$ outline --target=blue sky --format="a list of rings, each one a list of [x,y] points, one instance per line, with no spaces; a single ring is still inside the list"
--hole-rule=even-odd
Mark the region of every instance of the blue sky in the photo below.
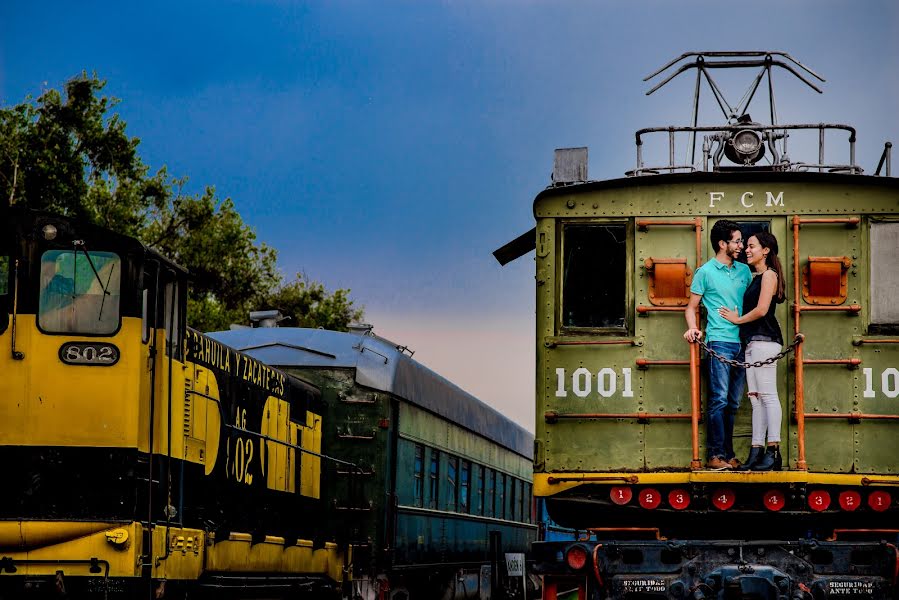
[[[621,2],[152,2],[4,2],[0,8],[0,104],[14,104],[87,69],[108,80],[107,92],[123,100],[118,108],[148,165],[190,177],[190,192],[213,184],[222,197],[230,197],[261,239],[279,250],[279,268],[288,276],[301,270],[331,288],[350,287],[378,333],[414,348],[420,360],[533,430],[533,262],[529,256],[500,269],[490,251],[532,227],[531,199],[549,182],[554,147],[590,146],[590,178],[617,178],[634,165],[633,131],[642,127],[688,123],[692,83],[688,77],[647,98],[642,78],[675,56],[690,50],[761,49],[788,51],[828,79],[820,96],[778,74],[778,104],[781,121],[844,122],[858,127],[857,162],[872,172],[886,140],[899,141],[899,9],[894,2],[809,1],[733,3],[657,1]],[[732,95],[741,96],[746,83],[736,82]],[[718,115],[706,111],[707,123],[719,123]]]

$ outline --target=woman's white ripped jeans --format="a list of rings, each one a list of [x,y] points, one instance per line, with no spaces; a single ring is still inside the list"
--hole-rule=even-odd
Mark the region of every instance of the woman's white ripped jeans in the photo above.
[[[768,443],[780,442],[782,411],[777,389],[777,363],[775,362],[764,366],[747,368],[746,373],[748,393],[752,407],[752,446],[764,446],[766,441],[766,433]],[[782,347],[779,343],[767,341],[750,341],[746,347],[745,361],[749,363],[766,360],[780,352]]]

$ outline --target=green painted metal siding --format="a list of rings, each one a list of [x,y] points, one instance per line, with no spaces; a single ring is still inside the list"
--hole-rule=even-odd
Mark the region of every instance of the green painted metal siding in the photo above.
[[[861,218],[858,228],[839,224],[806,224],[800,229],[800,270],[811,256],[849,256],[847,304],[859,304],[863,308],[857,317],[838,312],[801,313],[805,359],[861,358],[861,370],[832,365],[805,365],[805,404],[807,413],[848,413],[898,414],[899,400],[893,395],[892,369],[899,369],[899,345],[853,345],[852,341],[868,335],[870,290],[869,227],[872,219],[899,219],[899,195],[895,182],[861,177],[773,177],[757,175],[750,177],[692,177],[679,184],[676,178],[645,178],[638,184],[609,182],[600,186],[579,186],[538,196],[534,208],[537,221],[537,349],[538,353],[536,471],[649,471],[690,469],[690,420],[589,419],[545,421],[545,413],[690,413],[689,369],[685,366],[653,366],[640,371],[635,359],[688,360],[688,344],[681,338],[686,327],[683,312],[656,312],[637,317],[635,307],[650,304],[645,258],[685,258],[691,272],[696,267],[695,233],[687,226],[653,227],[641,232],[635,225],[636,218],[679,220],[700,216],[703,223],[700,264],[713,255],[707,234],[719,217],[742,221],[766,221],[778,239],[787,282],[787,302],[776,310],[786,343],[793,339],[793,252],[792,215]],[[559,314],[565,225],[572,224],[623,222],[631,226],[627,242],[628,327],[626,332],[574,331],[562,328]],[[806,454],[810,471],[896,473],[899,450],[899,420],[806,419]],[[778,364],[778,385],[784,416],[782,432],[787,459],[796,466],[796,427],[792,419],[794,375],[787,360]],[[749,450],[751,405],[745,397],[734,429],[738,455]],[[588,341],[601,339],[631,339],[635,345],[556,345],[560,341]],[[586,386],[588,373],[592,391],[584,398],[574,394],[574,385]],[[700,423],[700,443],[704,441],[705,425]]]
[[[408,403],[400,403],[399,433],[400,437],[438,449],[480,464],[486,464],[523,479],[530,481],[532,477],[532,464],[530,460],[454,424],[437,418],[428,412]]]
[[[331,508],[327,518],[333,523],[328,530],[345,532],[351,542],[371,543],[374,560],[383,560],[378,550],[385,547],[386,525],[384,520],[389,489],[390,431],[379,426],[381,419],[390,419],[390,395],[356,386],[353,371],[349,369],[285,368],[288,372],[320,387],[327,411],[323,418],[323,452],[329,456],[356,464],[365,474],[353,474],[353,468],[322,461],[323,474],[322,493]]]
[[[501,532],[503,552],[520,552],[527,548],[536,536],[536,526],[529,526],[495,522],[488,520],[474,520],[457,518],[450,516],[436,516],[408,513],[401,511],[397,521],[397,532],[395,558],[395,565],[422,563],[442,564],[450,557],[457,562],[482,562],[488,559],[489,532],[495,530]]]

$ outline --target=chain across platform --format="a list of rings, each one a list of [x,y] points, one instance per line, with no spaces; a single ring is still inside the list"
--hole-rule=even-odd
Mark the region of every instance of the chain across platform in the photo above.
[[[775,362],[779,360],[795,350],[796,347],[804,341],[804,334],[798,333],[791,344],[787,346],[779,353],[762,361],[755,361],[751,363],[738,361],[734,359],[726,358],[710,348],[707,344],[700,339],[695,341],[709,354],[717,360],[733,367],[748,368],[758,368]]]

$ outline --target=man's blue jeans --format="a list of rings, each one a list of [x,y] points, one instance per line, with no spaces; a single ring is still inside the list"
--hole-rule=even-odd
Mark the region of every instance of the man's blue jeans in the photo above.
[[[719,362],[714,356],[709,356],[709,396],[707,404],[707,437],[706,442],[709,459],[717,456],[727,461],[735,457],[732,440],[735,417],[741,401],[745,384],[745,369]],[[744,361],[744,351],[741,343],[730,342],[709,342],[708,347],[726,358]]]

